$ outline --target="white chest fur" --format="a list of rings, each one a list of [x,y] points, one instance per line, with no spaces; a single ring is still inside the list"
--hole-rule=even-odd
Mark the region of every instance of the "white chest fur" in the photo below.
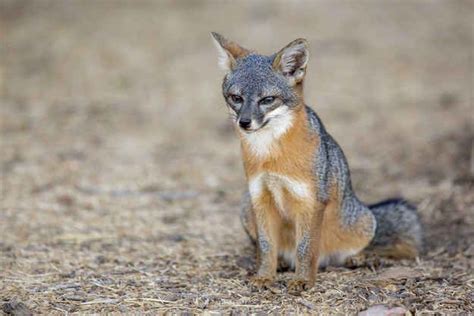
[[[263,158],[269,155],[275,148],[278,139],[286,133],[291,127],[293,123],[293,115],[286,106],[281,106],[266,115],[266,119],[269,120],[268,124],[261,129],[251,133],[242,132],[243,140],[249,147],[252,154],[260,158]]]
[[[254,202],[258,202],[258,201],[264,190],[268,190],[271,194],[276,206],[281,214],[285,216],[289,213],[284,198],[284,192],[287,192],[297,199],[306,199],[311,198],[311,193],[308,184],[277,173],[261,173],[249,180],[249,190],[251,197]]]

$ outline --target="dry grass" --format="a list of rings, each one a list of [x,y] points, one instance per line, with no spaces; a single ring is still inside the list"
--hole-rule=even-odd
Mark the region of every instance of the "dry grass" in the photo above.
[[[0,3],[0,129],[1,133],[0,300],[5,313],[22,306],[36,313],[161,312],[167,311],[284,312],[337,314],[354,313],[376,304],[403,306],[412,312],[473,313],[474,289],[474,189],[472,153],[473,4],[468,1],[364,2],[199,2],[21,1],[5,0]],[[378,258],[357,258],[352,265],[320,272],[316,287],[298,298],[287,294],[285,284],[291,273],[282,273],[272,291],[252,294],[247,283],[254,269],[253,251],[238,221],[240,194],[244,185],[238,143],[229,126],[220,93],[220,79],[209,31],[218,31],[269,54],[296,37],[306,37],[311,44],[312,52],[306,96],[345,150],[353,172],[354,184],[362,199],[371,202],[393,195],[403,195],[417,204],[426,228],[426,252],[417,262],[395,262]]]

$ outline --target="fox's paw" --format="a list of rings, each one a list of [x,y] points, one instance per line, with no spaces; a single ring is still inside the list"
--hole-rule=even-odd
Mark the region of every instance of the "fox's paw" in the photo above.
[[[269,277],[255,276],[251,278],[250,283],[252,290],[258,290],[256,291],[263,289],[269,289],[273,282],[273,279]]]
[[[289,281],[287,285],[288,289],[288,293],[294,295],[300,295],[302,291],[308,290],[314,286],[314,282],[315,281],[297,278]]]

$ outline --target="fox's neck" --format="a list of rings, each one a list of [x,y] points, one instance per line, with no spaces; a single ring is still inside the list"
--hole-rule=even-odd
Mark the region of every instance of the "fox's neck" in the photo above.
[[[315,146],[315,140],[309,129],[306,110],[304,105],[300,104],[293,110],[286,114],[273,118],[262,130],[249,134],[240,131],[241,146],[245,169],[251,169],[264,164],[269,161],[285,163],[292,160],[292,156],[297,156]]]

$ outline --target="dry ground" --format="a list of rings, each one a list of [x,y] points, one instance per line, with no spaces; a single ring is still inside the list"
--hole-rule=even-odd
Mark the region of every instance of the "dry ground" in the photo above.
[[[286,2],[110,1],[0,1],[0,128],[1,136],[0,301],[4,313],[12,312],[13,300],[36,313],[56,313],[200,311],[246,312],[355,313],[377,303],[403,307],[413,312],[473,313],[474,287],[474,185],[472,160],[473,126],[473,1],[368,1]],[[378,258],[355,261],[352,265],[320,272],[315,288],[299,297],[287,295],[285,284],[291,273],[280,274],[274,290],[252,294],[247,282],[254,269],[253,251],[238,220],[240,192],[245,188],[238,143],[228,122],[220,92],[221,77],[208,31],[218,31],[264,53],[272,53],[296,37],[307,37],[313,49],[305,95],[344,149],[352,169],[354,186],[362,199],[369,202],[400,194],[418,205],[426,230],[426,252],[415,262],[395,262]]]

